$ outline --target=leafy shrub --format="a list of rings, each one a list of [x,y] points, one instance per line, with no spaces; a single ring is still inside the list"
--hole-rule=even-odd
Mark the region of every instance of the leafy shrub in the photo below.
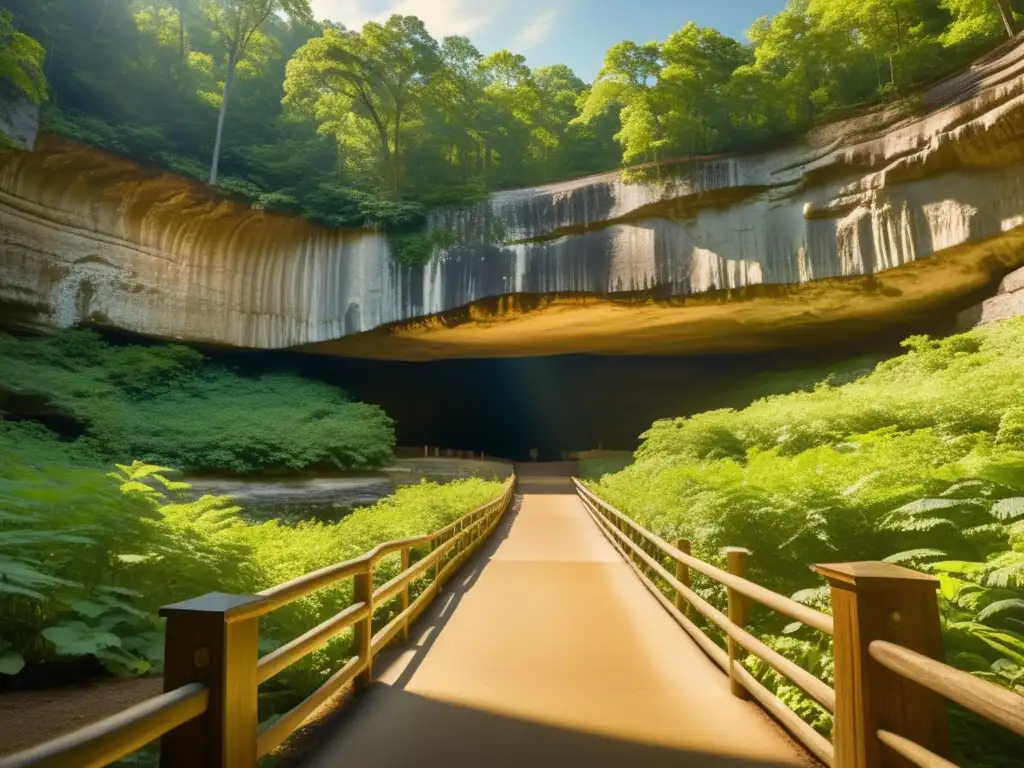
[[[180,345],[113,346],[91,331],[65,331],[44,339],[26,341],[0,336],[0,391],[42,396],[56,409],[80,423],[85,434],[75,444],[84,454],[107,462],[140,459],[191,471],[227,471],[241,474],[270,471],[291,472],[304,469],[371,470],[389,462],[394,446],[393,424],[379,407],[349,401],[342,391],[328,385],[285,374],[244,377],[208,361],[196,351]]]
[[[395,234],[390,235],[391,256],[396,262],[405,266],[421,266],[430,262],[437,250],[451,247],[456,241],[455,235],[451,230],[443,229],[434,229],[427,232],[418,232]]]
[[[138,675],[160,670],[164,634],[156,612],[159,606],[213,591],[249,594],[325,566],[358,556],[384,541],[406,538],[433,531],[500,495],[501,483],[464,479],[443,486],[428,483],[402,488],[392,496],[335,524],[309,522],[287,527],[275,521],[257,525],[244,522],[239,509],[228,497],[190,496],[188,484],[171,479],[170,470],[137,462],[106,475],[96,470],[52,465],[44,469],[23,466],[16,454],[4,448],[0,468],[0,611],[5,619],[0,640],[0,675],[12,676],[62,657],[92,656],[117,675]],[[263,652],[289,641],[346,607],[353,597],[350,582],[314,593],[269,616],[260,630]],[[349,653],[350,632],[276,678],[273,685],[292,699],[303,695],[337,669]],[[377,571],[382,584],[397,573],[398,561],[385,560]]]
[[[949,663],[1024,694],[1024,389],[1024,320],[1013,320],[945,339],[914,337],[904,343],[908,352],[842,382],[828,376],[814,387],[761,399],[742,410],[721,410],[653,424],[631,465],[590,485],[604,498],[665,539],[688,538],[697,556],[721,564],[724,546],[743,546],[752,549],[751,577],[769,588],[827,610],[827,591],[813,582],[807,567],[816,562],[884,560],[935,573],[940,578],[945,640]],[[829,682],[831,665],[829,645],[815,633],[767,611],[754,616],[754,628],[772,646]],[[1010,752],[978,748],[978,738],[997,746],[1007,742],[972,715],[957,711],[955,740],[964,765],[1011,766]],[[753,672],[818,730],[829,732],[832,720],[820,707],[753,657],[746,662]],[[698,583],[697,592],[723,605],[723,589]]]

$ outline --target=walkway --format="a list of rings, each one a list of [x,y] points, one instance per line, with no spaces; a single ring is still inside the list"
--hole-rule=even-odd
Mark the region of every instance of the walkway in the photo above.
[[[575,496],[567,478],[521,476],[522,506],[510,515],[476,559],[468,562],[415,627],[410,644],[380,657],[375,666],[376,682],[352,710],[327,726],[306,766],[313,768],[435,766],[450,768],[516,768],[535,766],[751,768],[755,766],[814,765],[757,707],[732,697],[726,678],[656,602],[606,540]]]

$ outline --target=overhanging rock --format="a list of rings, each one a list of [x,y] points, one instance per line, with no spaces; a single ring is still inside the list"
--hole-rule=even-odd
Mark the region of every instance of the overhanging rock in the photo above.
[[[60,326],[91,322],[160,337],[259,348],[295,347],[358,356],[411,359],[579,352],[637,354],[766,349],[797,343],[827,343],[838,334],[869,334],[916,316],[952,308],[1024,262],[1019,226],[1024,222],[1024,46],[1010,47],[925,93],[917,114],[898,106],[818,130],[796,145],[757,154],[694,159],[536,188],[496,193],[477,206],[435,212],[430,225],[451,231],[454,243],[424,267],[400,267],[390,257],[387,238],[374,230],[328,231],[301,220],[259,212],[218,197],[205,186],[49,136],[42,137],[35,152],[6,153],[0,160],[0,298],[35,325]]]

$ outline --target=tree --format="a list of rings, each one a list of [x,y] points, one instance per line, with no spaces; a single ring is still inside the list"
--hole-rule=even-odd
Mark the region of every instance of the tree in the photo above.
[[[12,16],[8,11],[0,10],[0,80],[8,80],[34,103],[38,104],[45,100],[47,93],[47,85],[43,70],[45,51],[39,43],[30,37],[15,30]]]
[[[661,70],[661,48],[655,41],[642,45],[627,41],[613,46],[607,53],[604,64],[589,92],[581,99],[580,114],[573,122],[579,125],[588,125],[600,116],[610,111],[618,110],[622,128],[615,138],[623,147],[624,161],[628,162],[657,153],[666,139],[654,111],[651,91]]]
[[[1008,36],[1011,40],[1017,33],[1016,23],[1012,8],[1010,6],[1009,0],[990,0],[994,3],[998,10]]]
[[[303,114],[317,119],[323,128],[334,133],[343,144],[353,140],[345,131],[354,130],[364,135],[368,128],[375,136],[383,174],[393,192],[398,193],[402,187],[402,166],[405,128],[430,82],[443,66],[438,45],[417,17],[393,15],[384,25],[368,21],[361,33],[329,26],[321,37],[313,39],[297,51],[289,65],[285,85],[285,102]]]
[[[291,20],[308,21],[313,17],[307,0],[205,0],[204,12],[225,57],[225,75],[209,179],[211,185],[217,184],[225,123],[229,102],[239,65],[243,60],[254,37],[271,16],[278,13],[286,13]]]
[[[179,66],[178,73],[180,81],[183,75],[186,61],[186,20],[187,0],[177,0],[179,41]]]
[[[1016,21],[1008,0],[940,0],[940,6],[952,15],[952,22],[942,36],[943,43],[948,47],[966,44],[974,44],[979,41],[994,40],[1004,33],[1011,38],[1016,35]]]

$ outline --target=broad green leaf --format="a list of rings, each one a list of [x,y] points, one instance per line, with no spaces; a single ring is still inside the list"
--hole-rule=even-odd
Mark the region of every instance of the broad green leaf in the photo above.
[[[17,675],[25,666],[25,659],[20,653],[12,652],[5,652],[0,655],[0,675],[5,675],[10,676]]]
[[[66,622],[62,624],[44,629],[41,634],[55,646],[56,652],[60,655],[76,656],[81,655],[93,655],[103,649],[120,647],[120,639],[112,633],[95,631],[80,622]]]
[[[979,612],[977,616],[978,621],[985,622],[1011,612],[1024,615],[1024,599],[1018,598],[1011,598],[993,602],[988,605]]]
[[[948,556],[946,552],[935,549],[922,548],[922,549],[907,550],[884,558],[883,562],[895,564],[921,564],[925,563],[929,560]]]
[[[86,599],[73,599],[68,602],[70,606],[75,612],[90,618],[97,618],[107,611],[108,607]]]

